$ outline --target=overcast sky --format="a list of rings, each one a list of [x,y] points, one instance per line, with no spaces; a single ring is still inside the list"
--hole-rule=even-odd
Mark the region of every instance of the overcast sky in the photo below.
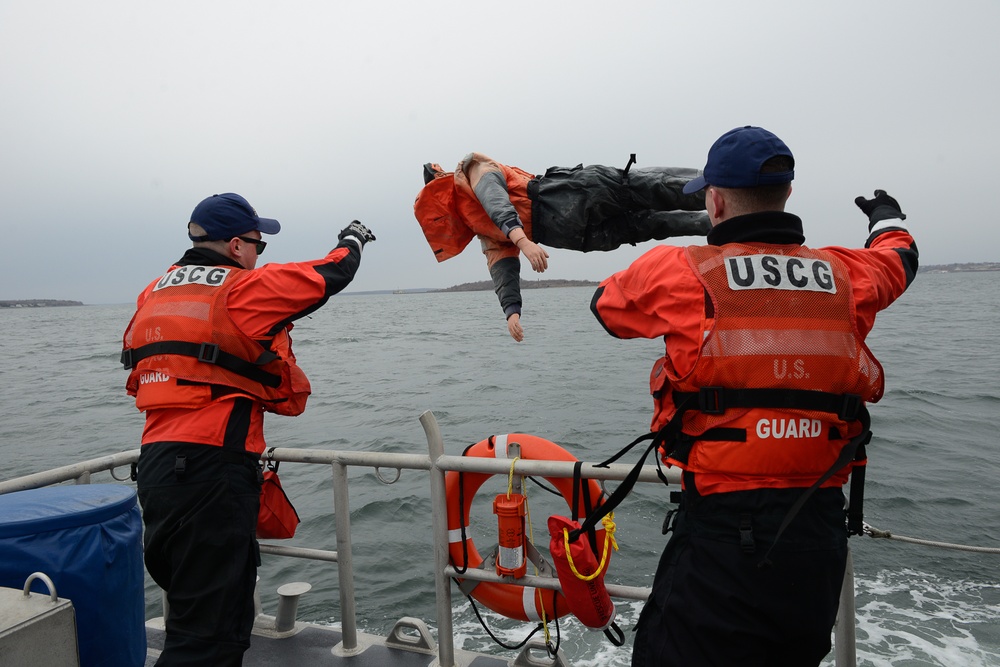
[[[377,234],[349,291],[436,287],[489,278],[475,242],[459,257],[437,264],[411,212],[425,161],[452,167],[472,149],[533,172],[580,163],[623,166],[634,151],[640,166],[703,166],[709,145],[723,132],[744,124],[761,125],[782,137],[796,155],[796,179],[788,210],[803,216],[808,244],[859,246],[866,240],[866,219],[853,205],[854,197],[882,187],[898,199],[918,240],[923,264],[1000,260],[997,191],[1000,2],[991,0],[950,3],[922,1],[755,2],[426,1],[282,2],[0,0],[0,212],[5,253],[0,268],[0,299],[59,298],[95,303],[126,303],[189,247],[185,226],[196,203],[210,194],[235,191],[283,225],[262,260],[291,261],[318,258],[336,243],[336,232],[357,217]],[[650,245],[604,253],[553,251],[546,277],[599,280],[626,266]]]

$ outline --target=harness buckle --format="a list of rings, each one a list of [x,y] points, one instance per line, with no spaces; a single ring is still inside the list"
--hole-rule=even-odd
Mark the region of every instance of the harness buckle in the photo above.
[[[187,459],[186,455],[177,455],[175,459],[174,471],[175,475],[178,480],[183,480],[186,472],[186,467]]]
[[[197,356],[198,361],[200,361],[211,364],[215,364],[217,360],[219,352],[219,348],[218,345],[211,343],[201,343]]]
[[[862,403],[862,397],[857,394],[843,394],[842,401],[837,417],[843,421],[853,421],[857,419]]]
[[[133,368],[132,355],[133,350],[130,348],[122,351],[120,362],[122,363],[125,370],[129,370]]]
[[[698,407],[701,413],[715,415],[722,414],[726,411],[724,396],[724,387],[713,386],[715,387],[703,387],[699,389],[698,398]]]

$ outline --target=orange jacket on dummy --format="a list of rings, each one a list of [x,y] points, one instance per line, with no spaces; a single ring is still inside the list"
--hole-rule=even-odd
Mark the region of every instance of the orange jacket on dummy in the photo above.
[[[527,236],[531,239],[531,202],[527,193],[528,183],[536,177],[518,168],[500,164],[479,153],[472,153],[461,161],[454,172],[440,172],[422,189],[415,202],[414,213],[437,260],[441,262],[460,254],[474,237],[480,236],[490,267],[501,257],[516,257],[519,253],[516,247],[489,216],[476,195],[466,173],[468,162],[476,161],[486,165],[489,170],[501,173],[505,180],[508,195]]]

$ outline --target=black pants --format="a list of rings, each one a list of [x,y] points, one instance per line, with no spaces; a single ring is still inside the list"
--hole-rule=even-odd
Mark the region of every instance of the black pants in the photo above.
[[[681,236],[705,236],[711,227],[705,210],[704,193],[682,194],[682,187],[699,173],[694,169],[658,167],[632,169],[626,177],[623,169],[599,165],[581,166],[571,168],[552,167],[542,176],[531,181],[527,189],[532,202],[532,241],[553,247],[581,251],[610,251],[624,244],[633,244]]]
[[[254,534],[259,505],[260,484],[254,456],[205,445],[178,443],[156,443],[143,446],[138,465],[138,493],[145,525],[144,543],[146,568],[155,582],[166,591],[169,608],[164,649],[156,665],[160,667],[195,666],[227,667],[241,665],[243,653],[249,648],[254,616],[253,596],[260,550]]]
[[[770,554],[771,566],[759,567],[788,505],[751,504],[744,513],[728,508],[703,507],[693,511],[682,510],[658,566],[651,595],[641,613],[635,635],[632,666],[683,667],[693,666],[794,667],[818,665],[831,649],[831,631],[836,618],[847,555],[846,532],[839,489],[823,489],[819,503],[808,503],[793,523],[799,530],[790,530]],[[753,544],[741,543],[740,528],[749,516]]]

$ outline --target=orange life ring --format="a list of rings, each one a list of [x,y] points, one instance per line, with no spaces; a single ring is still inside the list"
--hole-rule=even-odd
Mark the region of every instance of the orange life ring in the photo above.
[[[570,612],[570,607],[565,598],[557,591],[513,584],[481,581],[477,584],[469,595],[488,608],[509,618],[525,621],[541,621],[543,609],[546,620],[561,617]],[[479,568],[484,561],[468,532],[472,499],[491,474],[450,471],[446,475],[447,517],[450,563],[457,568]],[[520,458],[531,460],[578,461],[569,452],[553,442],[528,434],[513,433],[493,436],[471,446],[463,455],[487,458],[507,459],[508,443],[518,443],[520,447]],[[573,478],[548,477],[544,478],[559,491],[572,512]],[[602,487],[594,480],[582,480],[589,488],[589,495],[594,506],[603,501]],[[604,544],[604,529],[597,529],[598,544]],[[459,483],[463,486],[460,494]]]

